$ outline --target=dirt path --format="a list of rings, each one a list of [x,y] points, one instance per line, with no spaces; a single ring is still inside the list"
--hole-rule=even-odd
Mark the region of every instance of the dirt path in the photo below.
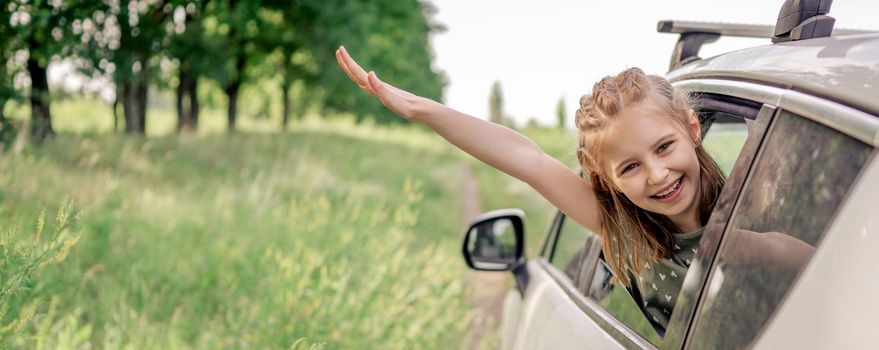
[[[498,327],[501,319],[503,299],[508,287],[510,276],[509,272],[487,272],[468,269],[464,276],[466,285],[466,294],[474,311],[474,316],[469,326],[467,345],[468,349],[499,349]],[[481,204],[478,191],[478,184],[469,165],[464,164],[464,175],[463,197],[464,205],[464,222],[461,227],[466,228],[472,219],[482,213]]]

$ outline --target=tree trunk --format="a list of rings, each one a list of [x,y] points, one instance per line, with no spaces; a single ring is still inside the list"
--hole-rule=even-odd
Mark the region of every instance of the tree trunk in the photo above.
[[[290,105],[289,96],[290,84],[285,82],[282,85],[282,130],[286,132],[288,124],[290,111]]]
[[[188,69],[182,68],[179,75],[180,82],[177,88],[177,101],[178,125],[177,129],[179,133],[190,133],[197,130],[198,118],[198,99],[196,91],[197,83],[197,77],[192,74]]]
[[[228,109],[227,113],[228,127],[228,132],[233,132],[236,130],[237,108],[237,103],[238,93],[240,86],[240,82],[236,80],[235,82],[231,83],[226,87],[225,91],[227,95],[228,99]]]
[[[46,138],[54,133],[51,123],[50,104],[50,97],[47,79],[46,68],[41,66],[37,60],[32,55],[27,61],[27,67],[31,80],[31,94],[30,98],[31,106],[31,133],[34,144],[41,144]]]
[[[189,114],[190,112],[189,119],[192,125],[192,129],[193,131],[197,130],[198,125],[200,108],[199,105],[199,101],[197,92],[198,80],[198,76],[192,76],[190,80],[190,84],[188,87],[188,92],[190,105]]]
[[[175,104],[177,115],[177,132],[179,133],[187,131],[186,128],[188,116],[184,108],[185,92],[184,94],[186,84],[188,79],[188,75],[185,70],[181,65],[178,76],[178,85],[176,89],[176,95]]]
[[[145,135],[145,120],[147,93],[147,86],[146,82],[123,82],[123,105],[125,120],[125,133]]]
[[[140,59],[142,69],[134,74],[131,81],[122,82],[123,98],[123,104],[125,120],[125,133],[145,135],[148,86],[147,58]]]
[[[138,121],[139,123],[138,128],[139,134],[144,134],[146,129],[147,96],[148,94],[148,84],[145,79],[143,79],[135,84],[136,88],[136,92],[134,97],[139,115]]]
[[[113,129],[114,133],[118,132],[119,128],[119,121],[118,110],[119,104],[123,97],[124,90],[123,89],[124,84],[118,83],[117,81],[116,88],[116,93],[113,102],[112,107],[113,125]]]
[[[245,58],[242,47],[237,56],[235,65],[236,71],[235,78],[224,88],[228,98],[228,128],[229,132],[233,132],[236,130],[237,108],[237,101],[238,95],[243,79],[245,63]]]

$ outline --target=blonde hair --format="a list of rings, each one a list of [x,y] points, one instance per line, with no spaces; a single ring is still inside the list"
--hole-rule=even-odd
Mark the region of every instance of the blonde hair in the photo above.
[[[615,76],[605,77],[594,85],[592,94],[583,96],[580,100],[580,108],[576,111],[575,123],[579,133],[579,145],[576,152],[581,167],[591,182],[598,200],[601,220],[600,233],[605,259],[615,273],[619,282],[628,285],[628,279],[623,277],[626,270],[638,275],[648,258],[655,259],[672,256],[674,252],[674,233],[681,231],[668,217],[647,211],[635,205],[622,193],[616,190],[600,167],[599,158],[601,154],[602,133],[610,127],[624,108],[642,103],[652,103],[664,111],[663,116],[668,118],[685,132],[697,146],[695,150],[700,166],[700,180],[701,196],[697,199],[699,218],[702,225],[706,224],[719,194],[725,182],[725,177],[717,164],[704,149],[700,142],[700,136],[687,127],[693,103],[687,94],[676,89],[664,78],[646,74],[638,68],[630,68]]]

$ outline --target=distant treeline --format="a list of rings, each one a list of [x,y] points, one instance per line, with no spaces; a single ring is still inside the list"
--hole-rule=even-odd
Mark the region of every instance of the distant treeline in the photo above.
[[[80,73],[90,77],[108,79],[115,88],[114,115],[121,110],[116,120],[127,133],[144,134],[149,87],[175,91],[179,132],[189,132],[198,129],[199,111],[198,85],[208,80],[219,86],[227,97],[229,130],[235,130],[238,98],[243,84],[273,84],[283,95],[282,123],[285,128],[291,116],[290,90],[295,85],[301,85],[306,97],[300,100],[329,112],[352,112],[360,118],[369,116],[378,122],[403,121],[384,110],[376,100],[359,91],[336,67],[333,55],[338,45],[345,45],[364,65],[381,72],[383,78],[413,92],[435,99],[441,99],[443,76],[431,69],[432,54],[428,40],[430,34],[444,29],[431,19],[437,8],[425,0],[80,0],[13,0],[4,4],[0,12],[0,132],[11,124],[3,114],[3,108],[10,100],[31,105],[31,140],[40,142],[52,133],[50,102],[52,97],[47,78],[48,67],[61,61],[72,61]]]

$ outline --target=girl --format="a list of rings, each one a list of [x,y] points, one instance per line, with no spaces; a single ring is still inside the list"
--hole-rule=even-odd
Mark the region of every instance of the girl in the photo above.
[[[405,119],[425,124],[451,143],[485,163],[527,183],[569,217],[600,236],[606,261],[613,271],[626,271],[616,276],[617,280],[642,296],[640,305],[660,332],[667,324],[684,276],[725,179],[718,165],[702,147],[700,123],[687,95],[673,88],[664,78],[645,74],[639,68],[630,68],[615,76],[608,76],[594,85],[592,93],[581,98],[575,121],[579,134],[577,157],[587,179],[582,178],[560,162],[545,153],[528,138],[506,127],[469,116],[434,101],[417,96],[381,81],[374,72],[365,72],[341,46],[336,53],[338,63],[352,81],[381,100],[384,105]],[[674,282],[663,277],[671,275],[678,277]]]

